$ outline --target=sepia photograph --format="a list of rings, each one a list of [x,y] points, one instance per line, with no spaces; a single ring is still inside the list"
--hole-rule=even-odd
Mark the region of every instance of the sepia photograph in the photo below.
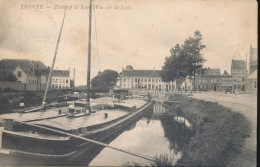
[[[168,167],[179,166],[208,166],[257,167],[257,104],[258,82],[258,5],[256,0],[36,0],[0,0],[0,166],[136,166]]]

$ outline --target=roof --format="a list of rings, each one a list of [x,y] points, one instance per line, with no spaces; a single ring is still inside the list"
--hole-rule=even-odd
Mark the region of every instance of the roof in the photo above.
[[[219,76],[220,74],[220,69],[219,68],[213,69],[207,68],[206,70],[205,68],[204,75],[207,76]]]
[[[48,70],[48,69],[41,61],[37,61],[25,59],[2,59],[0,62],[0,70],[3,71],[12,71],[19,66],[26,74],[31,75],[33,74],[33,68],[35,68],[36,72]]]
[[[232,60],[231,68],[234,69],[246,69],[246,64],[245,60]]]
[[[53,70],[52,72],[52,76],[57,76],[60,77],[58,76],[69,77],[70,75],[70,71],[68,70]]]
[[[255,71],[250,75],[249,74],[248,79],[257,79],[257,70]]]
[[[160,74],[161,70],[123,70],[123,77],[160,77]]]

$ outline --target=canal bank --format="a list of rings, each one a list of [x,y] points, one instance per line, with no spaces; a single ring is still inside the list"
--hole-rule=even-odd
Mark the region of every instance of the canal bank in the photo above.
[[[217,103],[207,102],[182,95],[175,94],[177,95],[171,95],[167,98],[173,101],[182,101],[182,103],[170,105],[173,110],[177,110],[187,117],[189,121],[193,124],[194,131],[194,135],[188,145],[184,150],[182,159],[178,162],[188,165],[193,166],[225,166],[229,165],[232,160],[239,155],[242,150],[241,146],[245,140],[250,134],[251,127],[249,121],[242,114],[233,112],[229,108],[222,106]]]
[[[193,98],[204,100],[212,102],[218,102],[219,104],[229,108],[234,112],[237,112],[242,114],[249,120],[251,129],[250,136],[246,138],[242,148],[241,152],[238,156],[233,158],[228,165],[229,166],[253,167],[257,165],[256,161],[257,133],[257,95],[253,94],[225,94],[222,92],[205,92],[201,93],[194,93]]]

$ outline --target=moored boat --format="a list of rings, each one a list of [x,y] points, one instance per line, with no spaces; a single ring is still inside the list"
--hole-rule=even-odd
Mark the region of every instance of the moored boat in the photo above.
[[[1,158],[7,157],[16,159],[10,164],[19,162],[25,164],[33,164],[36,162],[41,165],[51,164],[49,165],[62,164],[67,164],[73,162],[85,153],[93,151],[96,145],[90,142],[82,141],[78,139],[33,126],[34,125],[39,125],[43,127],[60,131],[95,140],[106,143],[110,141],[113,135],[118,133],[128,126],[136,122],[141,114],[152,109],[152,103],[138,100],[135,101],[140,105],[136,107],[129,104],[126,99],[126,103],[116,103],[114,109],[107,109],[101,110],[86,116],[70,118],[64,114],[60,117],[52,116],[45,119],[32,119],[34,113],[19,113],[19,115],[15,113],[2,115],[0,116],[2,129],[0,155]],[[53,112],[53,111],[40,111],[38,114],[47,115],[48,112]],[[26,122],[30,124],[22,124],[21,121]],[[56,111],[58,116],[59,108]],[[107,113],[108,117],[104,117]]]

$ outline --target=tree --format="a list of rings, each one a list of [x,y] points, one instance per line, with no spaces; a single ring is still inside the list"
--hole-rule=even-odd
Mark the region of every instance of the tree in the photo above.
[[[133,70],[133,66],[129,65],[127,65],[126,68],[126,70]]]
[[[197,88],[196,87],[195,83],[196,75],[197,74],[202,72],[203,70],[202,65],[203,67],[203,64],[206,60],[202,57],[201,50],[205,48],[206,46],[207,45],[203,45],[201,41],[203,40],[202,35],[200,31],[195,31],[193,37],[189,37],[184,43],[183,47],[182,47],[187,63],[186,61],[187,71],[189,76],[193,76],[194,81],[193,82],[193,89]]]
[[[164,82],[177,81],[177,88],[179,91],[179,81],[180,79],[184,79],[188,76],[194,76],[194,89],[195,87],[195,77],[196,73],[200,72],[202,68],[203,63],[205,60],[200,52],[206,46],[201,43],[202,38],[202,34],[198,31],[195,31],[194,36],[195,37],[189,37],[189,38],[185,40],[184,44],[181,46],[178,44],[174,45],[176,46],[170,50],[170,56],[166,57],[164,65],[162,68],[161,75],[162,79]]]
[[[110,89],[114,87],[115,86],[116,86],[117,79],[118,75],[118,71],[117,73],[116,71],[107,69],[102,72],[101,72],[91,80],[91,87],[95,89]]]

